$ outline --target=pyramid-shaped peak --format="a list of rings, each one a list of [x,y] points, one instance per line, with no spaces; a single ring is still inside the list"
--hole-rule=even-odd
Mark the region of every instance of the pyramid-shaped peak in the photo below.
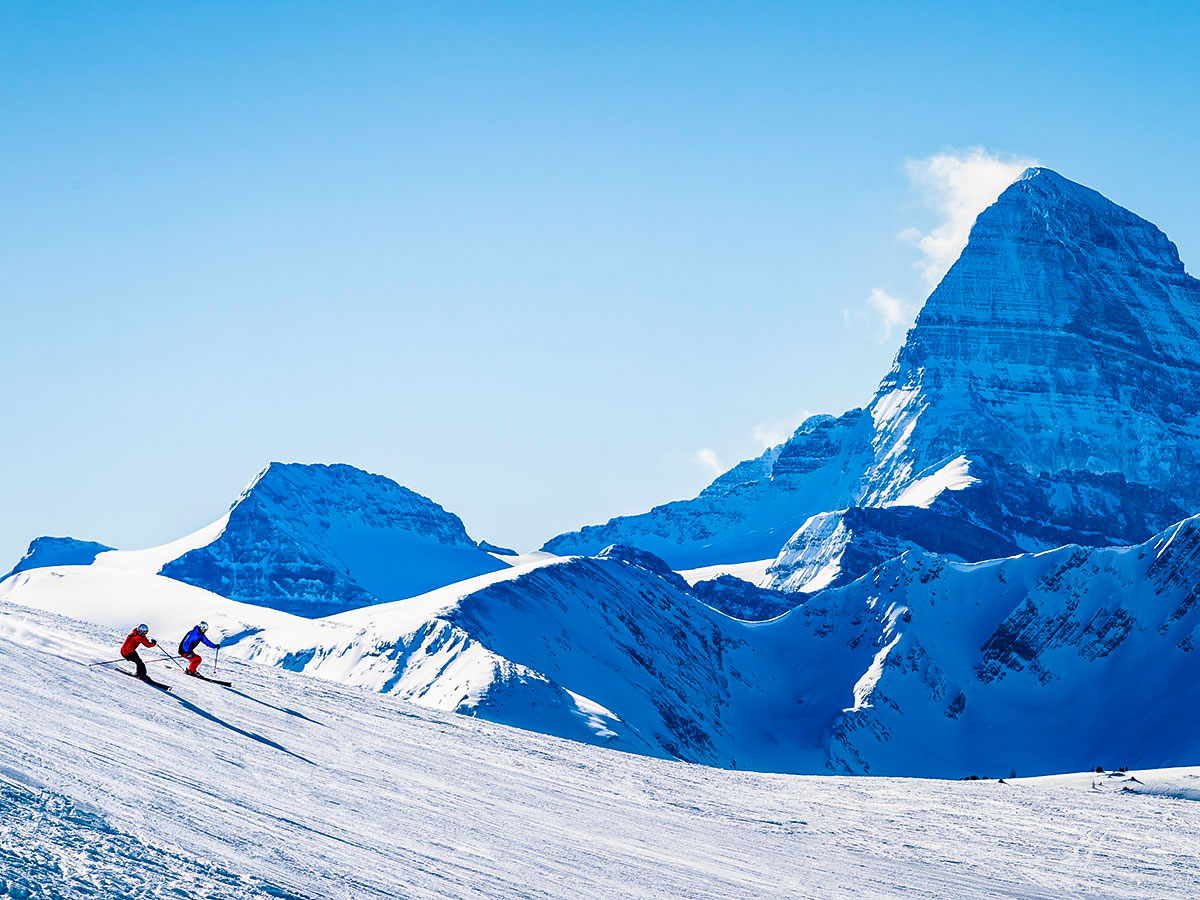
[[[1076,206],[1089,208],[1104,215],[1115,216],[1143,222],[1147,221],[1114,203],[1098,191],[1074,181],[1047,167],[1035,166],[1026,169],[1000,196],[998,202],[1002,204],[1023,201],[1027,198],[1036,198],[1049,204],[1050,209],[1063,209]]]
[[[1066,178],[1059,173],[1047,167],[1041,166],[1033,166],[1025,169],[1016,181],[1032,181],[1036,179],[1040,185],[1051,186],[1056,189],[1061,189],[1066,186],[1079,188],[1083,186]]]
[[[372,485],[378,488],[407,490],[390,478],[367,471],[345,463],[305,463],[272,461],[259,472],[244,491],[244,495],[256,490],[271,489],[282,486],[298,487],[327,484],[353,484]]]
[[[326,615],[382,601],[400,600],[458,581],[507,567],[470,538],[461,519],[438,503],[383,476],[345,464],[271,463],[260,471],[205,542],[166,562],[159,573],[241,601],[308,616]]]
[[[1095,265],[1121,258],[1120,269],[1125,270],[1131,265],[1182,276],[1184,269],[1176,247],[1157,226],[1088,187],[1073,181],[1046,167],[1030,167],[1000,195],[997,201],[980,214],[972,229],[964,257],[981,250],[991,255],[1000,244],[1019,244],[1028,247],[1053,245]]]
[[[233,504],[234,509],[250,504],[290,516],[312,513],[325,517],[331,514],[358,517],[374,515],[434,517],[455,534],[455,542],[471,543],[459,518],[431,499],[408,488],[385,476],[369,472],[348,464],[298,463],[271,462],[258,473]]]

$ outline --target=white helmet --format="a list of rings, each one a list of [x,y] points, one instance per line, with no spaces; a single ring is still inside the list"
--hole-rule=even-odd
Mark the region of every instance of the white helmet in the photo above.
[[[207,622],[201,621],[198,626],[200,631],[205,632],[207,631],[209,627]]]

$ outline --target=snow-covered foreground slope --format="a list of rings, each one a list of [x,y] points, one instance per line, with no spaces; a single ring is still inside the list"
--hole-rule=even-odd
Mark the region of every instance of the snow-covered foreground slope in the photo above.
[[[88,897],[325,900],[453,898],[895,898],[1181,898],[1200,884],[1200,803],[1090,787],[1095,776],[1014,784],[766,775],[726,771],[619,753],[418,708],[391,697],[271,668],[221,660],[233,690],[162,673],[178,690],[166,695],[109,670],[85,668],[80,661],[107,658],[120,633],[0,601],[0,896],[48,900]],[[1138,773],[1143,784],[1157,784],[1156,773]],[[1191,771],[1170,773],[1171,780],[1200,776]]]

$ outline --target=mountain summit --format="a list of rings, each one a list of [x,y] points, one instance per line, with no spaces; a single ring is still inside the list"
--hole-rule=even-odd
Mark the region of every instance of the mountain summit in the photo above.
[[[435,502],[388,479],[344,464],[314,465],[270,463],[233,504],[219,537],[164,564],[160,573],[241,601],[309,616],[326,615],[352,608],[414,596],[442,585],[507,567],[470,539],[460,518]]]
[[[862,566],[914,545],[970,560],[992,557],[1000,544],[1031,551],[1070,542],[1099,545],[1140,541],[1197,509],[1200,442],[1200,282],[1187,274],[1173,243],[1157,227],[1091,190],[1045,168],[1030,168],[978,217],[963,253],[928,299],[870,404],[837,417],[815,416],[805,421],[787,442],[729,470],[695,498],[558,536],[544,546],[555,553],[592,553],[612,542],[640,546],[683,568],[772,559],[789,545],[773,566],[775,586],[812,590],[863,571]],[[881,509],[881,513],[857,517],[854,532],[836,520],[849,508]],[[844,570],[839,561],[854,541],[866,546],[854,571]]]
[[[507,568],[510,564],[487,550],[493,545],[475,543],[468,535],[461,519],[435,502],[384,477],[347,465],[271,463],[248,485],[222,518],[184,538],[149,550],[125,551],[67,538],[38,538],[13,572],[55,565],[95,565],[164,575],[238,601],[316,618],[372,604],[407,598],[467,578]]]

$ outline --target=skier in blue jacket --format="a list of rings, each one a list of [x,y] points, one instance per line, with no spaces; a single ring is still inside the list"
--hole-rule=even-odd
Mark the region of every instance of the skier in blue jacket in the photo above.
[[[218,649],[221,645],[212,643],[207,637],[208,623],[202,621],[186,634],[179,646],[179,655],[183,658],[187,659],[191,662],[186,674],[195,676],[202,660],[199,654],[194,651],[197,645],[202,643],[213,649]]]

